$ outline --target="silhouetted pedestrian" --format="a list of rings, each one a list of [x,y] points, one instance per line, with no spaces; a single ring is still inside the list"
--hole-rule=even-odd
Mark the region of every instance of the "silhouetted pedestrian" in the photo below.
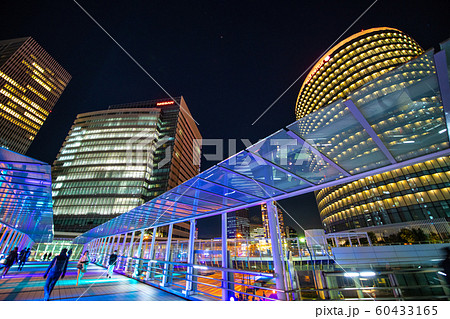
[[[46,252],[43,256],[42,260],[45,261],[47,257],[47,253]]]
[[[15,262],[17,262],[18,258],[18,247],[16,247],[11,251],[10,251],[5,261],[5,266],[3,270],[2,277],[3,278],[6,276],[10,268],[14,263]]]
[[[118,259],[117,253],[116,249],[113,254],[110,255],[109,260],[109,264],[107,274],[106,276],[110,278],[112,277],[113,271],[116,264],[117,259]]]
[[[30,248],[27,248],[24,253],[19,256],[19,265],[18,269],[20,272],[23,268],[23,267],[25,264],[31,253],[31,252]]]
[[[64,278],[67,269],[68,259],[66,254],[67,250],[66,248],[63,248],[60,254],[53,259],[49,265],[43,277],[47,279],[45,283],[44,290],[44,301],[48,301],[56,283],[60,277]]]
[[[51,253],[50,251],[47,257],[47,260],[50,260],[52,255],[52,251]]]

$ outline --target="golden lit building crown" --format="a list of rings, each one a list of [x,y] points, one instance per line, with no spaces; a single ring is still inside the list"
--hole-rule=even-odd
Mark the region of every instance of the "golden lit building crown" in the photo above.
[[[381,75],[405,63],[423,53],[423,49],[411,37],[399,30],[393,28],[379,27],[362,31],[351,36],[342,41],[332,48],[321,57],[308,74],[301,88],[298,96],[295,110],[296,118],[299,119],[331,103],[340,98],[345,98],[351,92]]]

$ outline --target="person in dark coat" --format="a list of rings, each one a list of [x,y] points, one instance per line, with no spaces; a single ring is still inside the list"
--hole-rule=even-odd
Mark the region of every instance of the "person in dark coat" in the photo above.
[[[46,252],[43,256],[42,260],[45,261],[47,258],[47,254]]]
[[[45,283],[44,290],[44,301],[48,301],[53,290],[56,284],[60,277],[64,278],[67,268],[68,262],[68,258],[66,254],[67,250],[66,248],[61,249],[61,253],[52,260],[43,277],[47,279]]]
[[[22,254],[22,251],[21,254],[19,257],[19,265],[18,269],[20,272],[23,268],[23,267],[25,264],[31,253],[31,252],[30,248],[26,248],[28,249]]]
[[[5,265],[5,266],[3,270],[2,277],[3,278],[6,276],[10,268],[14,263],[15,262],[17,262],[18,258],[18,247],[15,247],[12,251],[11,250],[6,258]]]
[[[118,258],[116,249],[113,254],[110,255],[109,260],[109,264],[107,274],[106,276],[109,278],[113,277],[112,276],[113,271],[116,264]]]
[[[47,260],[51,260],[50,259],[52,255],[52,252],[49,252],[48,257],[47,255]]]

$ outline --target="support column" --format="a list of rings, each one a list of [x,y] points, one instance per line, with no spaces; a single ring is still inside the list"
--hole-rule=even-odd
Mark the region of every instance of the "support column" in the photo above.
[[[3,251],[1,252],[8,254],[11,249],[11,245],[15,240],[18,234],[19,233],[12,229],[11,236],[9,236]]]
[[[221,247],[222,263],[221,268],[232,268],[229,262],[229,255],[227,243],[227,213],[221,214]],[[222,271],[222,301],[228,301],[232,297],[234,297],[234,293],[228,289],[234,289],[233,284],[229,283],[234,279],[230,272]]]
[[[131,257],[132,251],[132,250],[134,242],[135,235],[135,231],[133,231],[132,234],[126,257],[126,263],[125,270],[128,271],[130,266],[131,266],[132,260],[132,255]]]
[[[121,234],[120,234],[118,235],[117,236],[117,240],[114,250],[118,252],[119,254],[118,249],[121,237]]]
[[[132,234],[130,244],[128,248],[127,255],[127,257],[131,257],[131,254],[134,241],[135,235],[135,231],[133,231]]]
[[[187,259],[188,264],[194,264],[195,260],[194,259],[195,249],[194,251],[195,242],[195,238],[196,220],[194,219],[190,221],[190,230],[188,246],[188,261]],[[187,268],[186,281],[186,287],[184,293],[186,297],[190,295],[195,294],[196,288],[197,285],[192,282],[193,281],[195,277],[193,276],[194,272],[194,270],[193,266],[188,266]]]
[[[146,280],[149,280],[153,278],[153,270],[152,268],[154,263],[152,262],[154,258],[155,249],[156,235],[157,231],[157,227],[154,227],[153,229],[152,236],[152,240],[149,254],[149,258],[148,269],[146,275]]]
[[[97,262],[100,264],[103,264],[103,254],[106,243],[107,238],[105,237],[101,239],[101,248],[98,260]]]
[[[169,224],[169,229],[168,236],[166,245],[165,260],[166,262],[170,262],[171,256],[171,245],[173,228],[173,224]],[[171,281],[171,276],[169,273],[171,268],[169,264],[165,263],[164,265],[164,269],[162,281],[161,286],[164,287],[168,286],[170,281]]]
[[[24,235],[23,233],[19,233],[17,237],[16,238],[16,239],[13,244],[12,247],[13,248],[17,247],[19,248],[21,247],[18,247],[20,242],[22,239]]]
[[[267,211],[270,236],[272,251],[272,255],[274,266],[274,270],[276,282],[276,286],[277,290],[285,291],[284,265],[281,259],[280,245],[279,240],[278,234],[279,230],[277,226],[278,224],[278,213],[273,201],[266,202],[267,207]],[[286,294],[283,292],[277,292],[277,296],[279,300],[286,300]]]
[[[141,233],[138,248],[136,253],[134,256],[138,258],[139,258],[135,263],[135,268],[133,272],[133,276],[138,276],[141,272],[142,271],[138,269],[142,269],[143,262],[139,259],[142,258],[141,254],[142,250],[142,246],[144,235],[144,230],[141,230]]]
[[[10,235],[12,231],[6,226],[5,225],[5,229],[3,233],[1,238],[0,239],[0,253],[4,252],[3,251],[4,245],[6,244],[6,240]]]

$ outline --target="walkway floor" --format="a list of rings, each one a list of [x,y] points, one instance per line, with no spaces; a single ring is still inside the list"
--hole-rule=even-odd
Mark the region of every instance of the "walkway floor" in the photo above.
[[[105,269],[93,264],[88,265],[88,270],[78,286],[76,286],[76,262],[70,262],[67,273],[65,278],[58,281],[54,289],[50,300],[93,301],[185,301],[185,299],[126,277],[122,275],[114,274],[111,279],[105,277]],[[30,262],[19,272],[16,265],[13,266],[6,277],[0,280],[0,301],[42,301],[44,296],[44,288],[45,281],[43,275],[50,262]]]

